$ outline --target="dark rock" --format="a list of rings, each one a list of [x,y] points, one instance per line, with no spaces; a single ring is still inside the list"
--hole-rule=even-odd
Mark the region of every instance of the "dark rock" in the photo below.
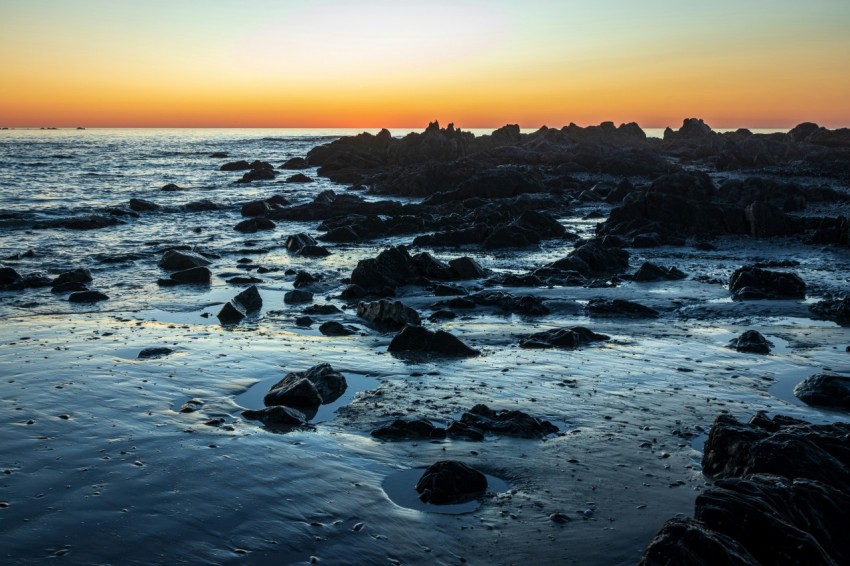
[[[412,258],[415,271],[420,275],[429,279],[452,279],[456,277],[456,272],[446,263],[437,259],[427,252],[416,253]]]
[[[239,304],[232,300],[225,303],[225,304],[217,315],[217,317],[222,325],[233,324],[238,324],[246,315],[245,309]]]
[[[160,190],[162,191],[169,192],[173,192],[180,191],[181,187],[173,183],[169,183],[163,186],[162,186]]]
[[[595,333],[589,329],[582,327],[574,327],[570,328],[561,328],[535,333],[520,341],[520,348],[536,349],[557,347],[562,348],[577,348],[593,342],[610,340],[609,336]]]
[[[159,205],[150,201],[134,198],[130,198],[129,205],[130,209],[136,212],[151,212],[160,209]]]
[[[52,285],[52,279],[42,272],[34,272],[23,275],[17,283],[13,284],[14,288],[26,289],[27,288],[38,288],[50,286]]]
[[[333,368],[330,364],[322,363],[301,372],[290,372],[280,381],[271,388],[264,399],[266,405],[291,404],[289,403],[277,402],[282,399],[288,399],[290,395],[288,388],[302,381],[306,381],[312,385],[320,399],[319,404],[325,404],[334,402],[347,390],[347,383],[344,376]],[[309,393],[310,399],[314,398],[313,394]]]
[[[832,373],[822,373],[807,377],[794,388],[794,395],[807,404],[814,406],[837,407],[850,410],[850,377]]]
[[[109,297],[103,293],[96,291],[79,291],[71,294],[68,298],[70,302],[93,303],[110,299]]]
[[[241,160],[239,161],[226,163],[219,167],[219,171],[230,171],[247,170],[251,169],[251,165],[247,161]]]
[[[268,219],[263,217],[255,217],[240,222],[234,226],[234,230],[244,233],[256,233],[257,231],[272,230],[276,227],[275,223]]]
[[[209,155],[210,158],[226,158],[228,157],[228,153],[226,152],[214,152]]]
[[[456,504],[468,502],[482,497],[488,486],[486,476],[482,473],[461,462],[448,460],[439,461],[427,468],[415,486],[421,500],[426,503],[437,505]]]
[[[621,299],[613,299],[596,298],[589,300],[586,308],[589,316],[623,317],[644,318],[654,318],[660,316],[660,313],[654,309],[635,302]]]
[[[393,288],[408,284],[419,279],[415,264],[405,247],[398,246],[384,250],[376,257],[359,261],[352,273],[351,278],[352,284],[358,285],[367,290],[376,289],[387,287]]]
[[[300,303],[313,302],[313,293],[306,291],[295,289],[284,294],[284,302],[288,304]]]
[[[87,268],[79,268],[74,270],[62,273],[51,282],[54,287],[67,283],[80,283],[82,284],[90,282],[93,280],[91,273]]]
[[[312,325],[313,321],[312,317],[306,316],[300,316],[295,319],[295,325],[303,327],[308,327]]]
[[[540,298],[529,295],[520,296],[518,297],[499,291],[485,291],[469,296],[469,300],[478,305],[489,306],[496,306],[504,311],[532,316],[548,314],[551,311],[545,306]]]
[[[15,269],[9,267],[0,267],[0,285],[10,285],[15,283],[22,279],[20,275]]]
[[[466,295],[467,293],[466,289],[460,287],[442,284],[440,284],[435,286],[433,291],[435,296],[447,296]]]
[[[770,271],[751,266],[745,266],[736,270],[729,279],[729,288],[735,299],[805,299],[806,284],[795,273]]]
[[[367,296],[368,292],[359,285],[353,284],[348,286],[341,292],[340,297],[345,300],[350,301],[357,300]]]
[[[633,280],[641,282],[663,280],[678,280],[686,278],[688,276],[676,267],[664,268],[648,261],[643,263],[633,276]]]
[[[235,296],[233,300],[235,302],[242,306],[248,312],[259,310],[263,304],[262,298],[257,287],[252,285]]]
[[[264,403],[267,405],[285,405],[290,407],[314,409],[323,403],[323,399],[315,385],[309,379],[303,378],[296,378],[286,379],[290,376],[286,378],[274,386],[264,397]]]
[[[200,212],[215,211],[219,209],[219,205],[208,199],[200,199],[202,200],[188,202],[182,206],[186,211],[193,212]]]
[[[484,435],[482,431],[469,425],[456,421],[451,421],[446,429],[446,435],[452,438],[469,440],[471,441],[480,442],[484,440]]]
[[[757,561],[741,544],[729,537],[708,528],[698,521],[685,517],[677,517],[667,521],[653,539],[639,562],[639,566],[669,566],[678,565],[701,566],[761,566],[761,562]]]
[[[255,200],[242,205],[241,210],[241,215],[247,217],[251,217],[264,216],[272,210],[268,203],[264,200]]]
[[[787,216],[784,212],[772,204],[758,201],[748,205],[745,209],[745,215],[750,227],[750,235],[754,237],[760,237],[785,236],[799,231],[796,224],[792,218]]]
[[[296,275],[292,285],[296,288],[300,288],[309,286],[319,281],[319,278],[305,271],[299,271]]]
[[[326,247],[318,245],[309,245],[301,248],[295,253],[307,257],[326,257],[331,255],[331,253]]]
[[[457,278],[461,280],[479,279],[486,276],[486,271],[473,259],[466,256],[453,259],[448,262],[449,266],[457,273]]]
[[[458,316],[453,311],[440,309],[433,312],[429,319],[430,321],[435,322],[441,320],[451,320],[456,318]]]
[[[240,183],[248,183],[256,181],[264,181],[273,180],[277,177],[273,170],[269,169],[251,169],[244,174],[240,179],[235,182]]]
[[[270,427],[280,427],[289,428],[304,426],[307,421],[305,414],[298,410],[287,406],[279,405],[256,410],[246,410],[241,413],[246,419],[253,420],[257,420]]]
[[[306,314],[319,315],[330,315],[343,313],[340,309],[334,305],[328,304],[315,304],[307,307],[301,311]]]
[[[586,276],[608,275],[621,272],[627,269],[629,256],[628,252],[620,248],[608,247],[598,240],[592,240],[575,249],[564,258],[551,263],[546,267],[564,271],[575,271]]]
[[[293,170],[306,169],[310,167],[306,160],[302,157],[295,157],[288,160],[280,166],[280,169],[289,170]]]
[[[137,357],[140,359],[147,359],[163,357],[169,355],[175,351],[171,348],[163,347],[152,347],[150,348],[146,348],[140,351]]]
[[[335,321],[329,321],[319,325],[319,330],[323,335],[330,336],[348,336],[354,334],[355,330],[340,323]]]
[[[170,271],[180,271],[190,269],[196,267],[202,267],[212,264],[209,259],[197,253],[188,251],[167,250],[157,264],[161,268]]]
[[[446,430],[435,426],[429,420],[419,417],[406,417],[398,419],[387,425],[377,428],[371,432],[371,436],[384,440],[418,440],[441,439],[446,438]]]
[[[188,269],[179,271],[172,273],[170,277],[172,281],[179,283],[196,284],[211,284],[212,275],[211,271],[206,267],[195,267]]]
[[[496,411],[482,404],[478,404],[461,416],[460,423],[478,430],[495,434],[525,438],[541,438],[551,434],[557,433],[559,429],[549,421],[540,419],[518,410],[506,410]]]
[[[88,290],[86,284],[72,281],[70,281],[57,285],[53,285],[51,292],[54,293],[60,293],[80,291],[84,291]]]
[[[753,330],[748,330],[743,333],[737,338],[729,342],[729,347],[741,352],[761,354],[769,354],[773,344],[757,331]]]
[[[226,280],[227,283],[236,285],[261,283],[264,281],[258,277],[250,276],[237,276]]]
[[[286,181],[288,183],[308,183],[314,180],[308,176],[301,173],[298,173],[287,178]]]
[[[285,246],[287,250],[294,253],[299,251],[303,248],[309,246],[317,246],[317,241],[306,233],[300,233],[287,236],[285,243]]]
[[[357,315],[368,320],[374,324],[390,328],[400,328],[408,324],[421,325],[421,320],[419,314],[411,308],[406,306],[400,301],[391,301],[382,299],[378,301],[366,303],[362,302],[357,305]]]
[[[75,230],[88,230],[99,229],[117,225],[119,224],[119,220],[111,216],[93,215],[80,216],[64,219],[54,222],[48,222],[44,227],[60,227]],[[41,227],[41,224],[34,227]]]
[[[417,351],[452,356],[478,356],[480,352],[467,346],[456,337],[449,333],[441,330],[434,332],[417,325],[407,325],[393,339],[388,348],[389,352]]]
[[[342,243],[348,243],[360,241],[360,237],[356,231],[350,226],[347,225],[338,227],[328,230],[329,231],[319,238],[324,241]]]
[[[841,299],[831,299],[819,301],[808,308],[812,313],[821,318],[834,321],[842,326],[850,326],[850,297],[845,297]]]

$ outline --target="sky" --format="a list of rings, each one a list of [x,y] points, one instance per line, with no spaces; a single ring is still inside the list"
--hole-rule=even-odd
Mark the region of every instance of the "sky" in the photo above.
[[[467,128],[483,128],[518,122],[523,128],[636,121],[644,127],[678,126],[685,117],[701,117],[714,127],[787,128],[808,120],[830,127],[850,126],[850,0],[517,0],[0,0],[0,127],[420,127],[435,119]]]

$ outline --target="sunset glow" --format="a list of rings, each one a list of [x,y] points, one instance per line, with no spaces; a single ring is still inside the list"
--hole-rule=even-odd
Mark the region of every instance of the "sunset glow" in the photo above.
[[[404,127],[424,125],[433,118],[471,128],[517,123],[525,127],[635,120],[645,127],[670,126],[697,115],[716,127],[789,127],[806,120],[833,127],[850,125],[850,3],[845,0],[680,2],[669,0],[591,2],[530,0],[522,2],[464,0],[416,2],[318,0],[314,1],[205,1],[5,0],[0,4],[3,32],[0,36],[0,126],[260,127]]]

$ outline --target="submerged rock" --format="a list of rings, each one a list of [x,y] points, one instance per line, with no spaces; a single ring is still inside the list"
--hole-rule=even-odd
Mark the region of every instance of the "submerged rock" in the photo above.
[[[769,354],[773,344],[765,338],[762,334],[754,330],[748,330],[743,333],[737,338],[729,342],[729,347],[734,349],[740,352],[744,352],[760,354]]]
[[[175,351],[171,348],[163,347],[152,347],[150,348],[146,348],[140,351],[137,357],[140,359],[149,359],[163,357],[169,355]]]
[[[614,299],[594,298],[589,301],[586,307],[587,312],[590,316],[613,317],[652,318],[656,318],[661,315],[657,310],[635,302],[622,299]]]
[[[72,293],[68,298],[68,301],[72,302],[89,303],[94,303],[110,299],[105,293],[91,290],[93,291],[80,291]]]
[[[822,373],[808,377],[794,387],[793,394],[809,405],[815,406],[838,407],[845,409],[850,409],[850,377],[832,373]]]
[[[292,427],[304,426],[307,422],[307,419],[304,413],[293,408],[282,405],[267,407],[260,410],[246,410],[241,413],[247,419],[261,421],[265,426]]]
[[[421,326],[408,324],[393,339],[389,345],[388,352],[396,352],[415,351],[445,355],[470,357],[480,355],[480,351],[470,348],[459,339],[450,333],[440,330],[433,332]]]
[[[417,483],[415,487],[421,501],[436,505],[459,504],[474,500],[483,496],[488,486],[486,476],[479,471],[461,462],[449,460],[439,461],[427,468]]]
[[[264,217],[254,217],[241,221],[234,226],[234,230],[244,233],[255,233],[259,231],[273,230],[276,226],[276,224],[270,220]]]
[[[557,347],[562,348],[576,348],[593,342],[610,340],[609,336],[595,333],[589,329],[584,327],[573,327],[569,328],[558,328],[533,334],[524,339],[520,343],[520,347],[530,349],[534,348],[536,349]]]
[[[87,283],[93,281],[91,273],[88,268],[79,268],[71,271],[64,272],[59,275],[52,281],[52,285],[55,287],[68,283]]]
[[[446,437],[446,430],[435,426],[431,421],[421,417],[405,417],[395,420],[390,424],[377,428],[371,432],[371,436],[385,440],[409,440],[442,439]]]
[[[319,331],[326,336],[348,336],[355,333],[356,329],[344,325],[336,321],[329,321],[321,324],[319,327]]]
[[[734,271],[729,280],[729,287],[734,299],[756,300],[761,299],[805,299],[806,283],[795,273],[771,271],[752,266],[744,266]]]

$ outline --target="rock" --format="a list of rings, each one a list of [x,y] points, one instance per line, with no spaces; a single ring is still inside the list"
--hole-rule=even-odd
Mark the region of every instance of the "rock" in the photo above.
[[[296,275],[292,285],[296,288],[306,287],[311,285],[319,281],[319,278],[305,271],[299,271]]]
[[[326,257],[331,255],[331,253],[326,247],[318,245],[309,245],[303,247],[297,251],[297,255],[301,255],[307,257]]]
[[[235,303],[235,301],[231,300],[224,305],[217,316],[222,325],[233,324],[238,324],[246,315],[244,308],[240,305]]]
[[[149,348],[146,348],[140,351],[137,357],[140,359],[149,359],[162,357],[167,356],[174,352],[174,350],[170,348],[164,347],[153,347]]]
[[[158,264],[159,267],[168,271],[180,271],[198,267],[203,267],[211,264],[211,260],[197,253],[188,251],[168,250],[163,255]]]
[[[566,348],[577,348],[593,342],[610,340],[609,336],[595,333],[589,329],[584,327],[574,327],[570,328],[559,328],[533,334],[521,341],[520,348],[549,348],[553,347]]]
[[[252,276],[237,276],[226,280],[227,283],[235,285],[250,284],[261,283],[264,281],[262,279]]]
[[[309,379],[303,378],[298,378],[286,379],[290,376],[286,378],[274,386],[264,397],[264,403],[267,405],[285,405],[291,407],[311,409],[315,409],[322,404],[323,399],[315,385]]]
[[[390,424],[377,428],[371,432],[371,436],[384,440],[418,440],[441,439],[446,438],[446,430],[435,426],[429,420],[419,417],[405,417],[395,420]]]
[[[295,325],[302,327],[308,327],[312,325],[313,321],[312,317],[306,316],[300,316],[295,319]]]
[[[277,177],[272,169],[251,169],[244,174],[236,183],[248,183],[256,181],[262,181],[273,180]]]
[[[787,216],[784,212],[775,206],[769,203],[758,201],[748,205],[745,209],[745,215],[750,227],[750,235],[758,238],[762,237],[785,236],[798,231],[792,218]]]
[[[307,307],[302,311],[306,314],[319,315],[326,315],[341,314],[342,312],[339,308],[334,305],[328,304],[315,304]]]
[[[131,198],[129,204],[130,209],[136,212],[151,212],[160,209],[159,205],[150,201],[145,200],[141,199]]]
[[[226,163],[219,167],[219,171],[230,171],[247,170],[251,169],[251,165],[247,161],[241,160],[239,161]]]
[[[324,241],[342,243],[350,243],[359,241],[360,237],[356,231],[350,226],[346,225],[330,229],[330,230],[319,238]]]
[[[744,266],[734,271],[729,280],[729,287],[734,299],[754,300],[759,299],[805,299],[806,284],[795,273],[770,271],[752,266]]]
[[[71,294],[68,298],[69,302],[92,303],[108,300],[110,298],[103,293],[96,291],[79,291]]]
[[[417,483],[415,487],[421,501],[436,505],[459,504],[474,500],[483,496],[488,486],[486,476],[479,471],[461,462],[449,460],[439,461],[427,468]]]
[[[330,336],[348,336],[354,334],[356,331],[336,321],[329,321],[319,325],[319,330],[323,335]]]
[[[313,293],[306,291],[295,289],[284,294],[284,302],[288,304],[302,303],[311,302],[313,301]]]
[[[263,304],[262,298],[256,285],[252,285],[234,297],[233,301],[241,305],[248,312],[259,310]]]
[[[384,299],[368,303],[362,302],[357,305],[357,316],[364,318],[377,325],[392,328],[400,328],[408,324],[419,325],[422,323],[419,315],[416,311],[405,305],[400,301],[391,301]]]
[[[87,268],[79,268],[74,270],[62,273],[55,278],[52,282],[52,286],[56,287],[63,284],[70,283],[78,283],[82,284],[90,282],[93,280],[91,273]]]
[[[382,250],[376,257],[359,261],[351,276],[351,283],[368,290],[377,289],[388,287],[393,288],[409,284],[419,279],[415,264],[404,245]]]
[[[279,405],[278,406],[266,407],[260,410],[246,410],[241,413],[247,419],[261,421],[265,426],[294,427],[304,426],[308,420],[302,412],[287,406]]]
[[[485,291],[468,296],[470,300],[477,305],[490,306],[496,306],[504,311],[531,316],[548,314],[551,311],[545,306],[540,298],[529,295],[517,297],[501,291]]]
[[[685,273],[675,267],[664,268],[648,261],[643,263],[633,276],[633,280],[641,282],[663,280],[679,280],[688,277]]]
[[[794,388],[794,395],[807,404],[814,406],[837,407],[850,410],[850,377],[833,373],[822,373],[807,377]]]
[[[417,325],[407,325],[393,339],[388,348],[388,352],[398,352],[415,351],[453,356],[462,356],[467,357],[480,355],[479,351],[469,347],[452,334],[441,330],[434,332]]]
[[[850,297],[845,297],[841,299],[829,299],[820,301],[810,306],[809,310],[814,314],[820,318],[831,320],[842,326],[850,326]]]
[[[201,199],[201,200],[189,202],[183,205],[183,209],[190,212],[198,212],[215,211],[219,209],[218,205],[212,201],[208,199]]]
[[[452,438],[480,442],[485,439],[483,432],[478,429],[458,421],[452,420],[446,428],[446,435]]]
[[[173,183],[169,183],[163,186],[162,186],[160,190],[162,191],[169,192],[173,192],[180,191],[181,187]]]
[[[308,183],[314,180],[308,176],[301,173],[298,173],[287,178],[286,181],[288,183]]]
[[[466,256],[453,259],[448,262],[450,267],[457,273],[457,278],[461,280],[479,279],[485,277],[486,277],[486,271],[473,259]]]
[[[437,259],[427,252],[416,253],[412,258],[415,272],[424,277],[431,279],[451,279],[456,278],[456,272],[446,263]]]
[[[442,284],[440,284],[435,286],[433,291],[435,296],[453,296],[466,295],[467,293],[466,289],[460,287]]]
[[[764,336],[757,331],[753,330],[748,330],[743,333],[737,338],[729,342],[729,347],[734,349],[740,352],[744,352],[760,354],[769,354],[771,349],[772,345]]]
[[[667,521],[653,539],[639,562],[639,566],[669,566],[678,565],[701,566],[761,566],[761,562],[757,561],[743,546],[732,538],[712,530],[696,520],[685,517],[677,517]]]
[[[21,280],[20,274],[14,269],[10,267],[0,267],[0,285],[4,286],[7,285],[11,285]]]
[[[558,432],[558,428],[550,422],[532,416],[517,410],[506,410],[496,411],[482,404],[478,404],[461,416],[460,423],[477,430],[494,434],[525,438],[541,438]]]
[[[359,285],[353,284],[348,286],[340,293],[340,297],[344,300],[349,301],[357,300],[367,296],[368,292]]]
[[[301,372],[290,372],[280,381],[271,388],[264,399],[266,405],[290,404],[276,401],[286,398],[290,395],[287,388],[303,380],[308,381],[315,389],[321,399],[319,403],[332,403],[344,394],[347,388],[347,383],[344,376],[333,368],[330,364],[322,363]]]
[[[195,267],[173,273],[172,273],[170,277],[172,281],[179,283],[196,284],[211,284],[212,273],[208,267]]]
[[[256,217],[241,221],[236,225],[234,226],[234,230],[244,233],[255,233],[258,231],[272,230],[276,227],[275,223],[268,219],[263,217]]]
[[[286,237],[285,245],[286,249],[291,252],[297,252],[308,246],[317,246],[317,241],[306,233],[299,233],[297,234],[290,235]]]
[[[660,313],[654,309],[635,302],[621,299],[613,299],[596,298],[589,300],[586,308],[589,316],[648,318],[655,318],[660,316]]]
[[[228,157],[228,153],[226,152],[214,152],[209,155],[210,158],[226,158]]]
[[[241,208],[241,215],[247,217],[251,217],[264,216],[273,210],[265,200],[256,200],[244,204]]]
[[[70,281],[58,285],[54,285],[51,290],[52,293],[60,293],[80,291],[84,291],[88,290],[86,284],[77,282]]]
[[[289,170],[293,170],[306,169],[310,167],[306,160],[302,157],[295,157],[288,160],[279,167],[280,169]]]
[[[621,272],[628,268],[629,255],[627,251],[614,247],[608,247],[598,240],[592,240],[577,247],[564,258],[551,263],[547,267],[564,271],[575,271],[587,276],[607,275]]]

